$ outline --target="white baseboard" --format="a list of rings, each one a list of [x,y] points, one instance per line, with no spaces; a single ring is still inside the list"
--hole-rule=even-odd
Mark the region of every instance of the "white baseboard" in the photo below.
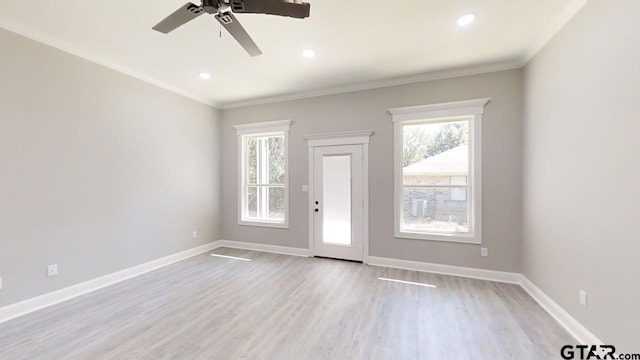
[[[73,298],[105,287],[152,271],[157,269],[206,252],[215,248],[218,241],[216,241],[148,262],[81,283],[12,304],[0,308],[0,323],[59,303]]]
[[[422,262],[380,257],[369,256],[368,265],[386,267],[425,272],[464,277],[485,280],[516,284],[520,284],[521,274],[517,273],[506,272],[482,269],[456,266]]]
[[[521,275],[521,280],[520,284],[525,291],[562,326],[580,343],[584,345],[601,345],[604,343],[599,339],[585,327],[567,312],[544,292],[523,275]]]
[[[105,287],[152,271],[188,258],[222,247],[266,252],[287,255],[308,257],[312,255],[309,249],[288,247],[264,244],[225,240],[219,240],[126,269],[78,284],[32,298],[0,308],[0,323],[44,308]],[[518,284],[579,342],[586,345],[603,344],[598,338],[522,274],[482,269],[379,257],[369,256],[367,265],[386,267],[464,277],[485,280],[507,283]]]
[[[265,244],[257,243],[252,243],[239,241],[225,240],[220,240],[215,242],[216,244],[215,248],[226,247],[245,250],[249,250],[273,253],[279,254],[296,256],[309,257],[310,253],[309,249],[289,247]]]
[[[600,345],[604,343],[599,339],[546,294],[522,274],[456,266],[404,260],[370,256],[368,265],[396,268],[401,269],[434,273],[478,279],[515,284],[519,285],[572,336],[581,344],[586,345]]]

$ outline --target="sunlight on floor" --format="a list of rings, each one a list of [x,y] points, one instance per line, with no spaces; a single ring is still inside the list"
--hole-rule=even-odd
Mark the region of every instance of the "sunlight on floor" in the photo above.
[[[420,283],[407,281],[395,279],[385,278],[379,277],[378,279],[380,280],[394,282],[406,284],[415,285],[420,286],[433,288],[437,288],[437,286],[429,284],[424,283]]]
[[[213,254],[212,252],[211,256],[216,257],[231,259],[236,260],[247,261],[251,261],[251,259],[238,257],[223,255],[217,254]]]

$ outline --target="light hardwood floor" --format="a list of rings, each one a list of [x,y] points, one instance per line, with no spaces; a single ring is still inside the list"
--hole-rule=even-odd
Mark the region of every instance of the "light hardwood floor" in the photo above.
[[[214,253],[250,258],[250,262],[201,255],[46,309],[0,324],[0,359],[343,359],[347,360],[368,359],[558,359],[561,345],[577,343],[540,307],[519,286],[465,278],[369,266],[351,262],[297,257],[223,248]],[[384,281],[380,277],[436,285],[429,287]]]

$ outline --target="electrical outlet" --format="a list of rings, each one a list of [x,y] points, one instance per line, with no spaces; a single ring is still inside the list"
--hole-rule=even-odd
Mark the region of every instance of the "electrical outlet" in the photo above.
[[[49,265],[47,268],[47,276],[50,277],[57,276],[58,274],[58,265],[56,264],[52,265]]]
[[[585,307],[587,306],[587,293],[583,290],[579,290],[579,301],[580,305],[581,305]]]
[[[193,231],[192,234],[192,236],[194,239],[198,237],[198,231]]]
[[[483,248],[485,247],[481,248],[481,256],[486,257],[488,256],[488,248]]]

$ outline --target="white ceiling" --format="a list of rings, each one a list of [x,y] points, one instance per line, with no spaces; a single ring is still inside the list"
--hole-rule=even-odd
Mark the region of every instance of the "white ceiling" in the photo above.
[[[585,0],[311,0],[311,17],[303,20],[263,15],[239,14],[238,19],[263,51],[262,56],[252,58],[223,30],[219,39],[219,25],[212,16],[202,16],[167,35],[152,31],[151,27],[182,5],[186,0],[87,0],[23,1],[14,0],[0,2],[0,27],[22,34],[203,102],[224,107],[372,87],[443,76],[522,66],[584,4]],[[477,21],[463,29],[456,24],[457,17],[469,12],[477,13]],[[307,48],[315,49],[317,56],[312,59],[305,59],[300,53]],[[212,73],[212,79],[205,81],[197,76],[202,71]]]

